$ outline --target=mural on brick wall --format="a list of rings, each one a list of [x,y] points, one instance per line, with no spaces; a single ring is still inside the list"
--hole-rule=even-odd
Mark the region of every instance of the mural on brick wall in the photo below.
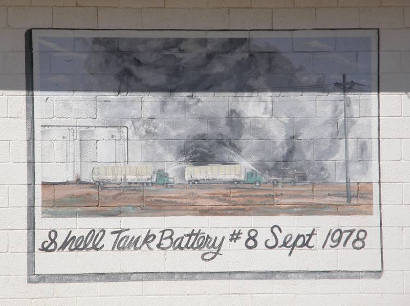
[[[379,174],[378,71],[378,32],[371,30],[241,31],[33,30],[33,112],[34,142],[33,155],[35,184],[30,197],[35,206],[28,209],[29,279],[38,282],[165,279],[259,278],[294,277],[312,277],[312,271],[321,277],[361,277],[382,271]]]
[[[37,88],[42,94],[35,98],[42,104],[41,124],[41,151],[42,213],[46,216],[100,215],[107,216],[228,215],[284,215],[372,214],[373,184],[378,182],[378,120],[377,83],[374,42],[371,37],[352,35],[325,36],[301,32],[281,32],[269,37],[257,31],[229,37],[221,31],[202,37],[123,37],[92,35],[80,37],[48,36],[39,38],[38,70],[39,74]]]

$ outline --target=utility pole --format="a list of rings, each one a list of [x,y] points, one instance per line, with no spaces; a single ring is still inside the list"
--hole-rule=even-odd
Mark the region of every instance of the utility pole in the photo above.
[[[347,112],[348,108],[348,102],[347,91],[354,89],[355,85],[364,86],[360,84],[353,81],[347,82],[346,79],[346,75],[344,72],[342,80],[342,83],[336,82],[335,86],[342,89],[343,93],[344,111],[344,123],[345,145],[345,166],[346,188],[346,202],[350,204],[352,199],[351,190],[350,174],[349,167],[350,167],[349,162],[349,157],[348,124]]]
[[[345,145],[345,165],[346,187],[346,191],[347,203],[351,204],[351,194],[350,181],[349,160],[348,131],[347,109],[346,84],[346,74],[343,74],[343,89],[344,111],[344,123]]]

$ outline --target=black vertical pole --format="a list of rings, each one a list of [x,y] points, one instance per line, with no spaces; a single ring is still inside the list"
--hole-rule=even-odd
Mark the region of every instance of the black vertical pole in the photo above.
[[[348,130],[347,109],[347,104],[346,89],[347,91],[346,84],[346,74],[343,74],[343,87],[344,109],[344,123],[345,145],[345,162],[346,190],[346,199],[347,203],[351,203],[351,196],[350,181],[349,160],[349,156],[348,135]]]

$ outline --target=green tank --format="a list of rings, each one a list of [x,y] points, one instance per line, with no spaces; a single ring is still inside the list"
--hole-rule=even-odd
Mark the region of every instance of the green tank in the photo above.
[[[254,170],[250,170],[252,171],[247,171],[246,174],[244,183],[249,184],[254,184],[258,186],[262,184],[263,182],[263,178]]]
[[[170,177],[168,173],[163,170],[158,170],[156,173],[155,184],[160,185],[164,185],[166,186],[170,184],[173,184],[174,182],[173,178]]]

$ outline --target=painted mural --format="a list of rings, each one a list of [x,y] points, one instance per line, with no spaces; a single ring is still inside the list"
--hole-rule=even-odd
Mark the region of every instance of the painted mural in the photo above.
[[[122,35],[87,32],[63,35],[43,35],[38,38],[38,51],[34,56],[35,89],[36,151],[41,183],[41,212],[43,217],[155,216],[258,216],[291,215],[373,215],[374,187],[379,181],[378,148],[377,44],[372,31],[347,31],[216,32],[138,33],[129,31]]]

